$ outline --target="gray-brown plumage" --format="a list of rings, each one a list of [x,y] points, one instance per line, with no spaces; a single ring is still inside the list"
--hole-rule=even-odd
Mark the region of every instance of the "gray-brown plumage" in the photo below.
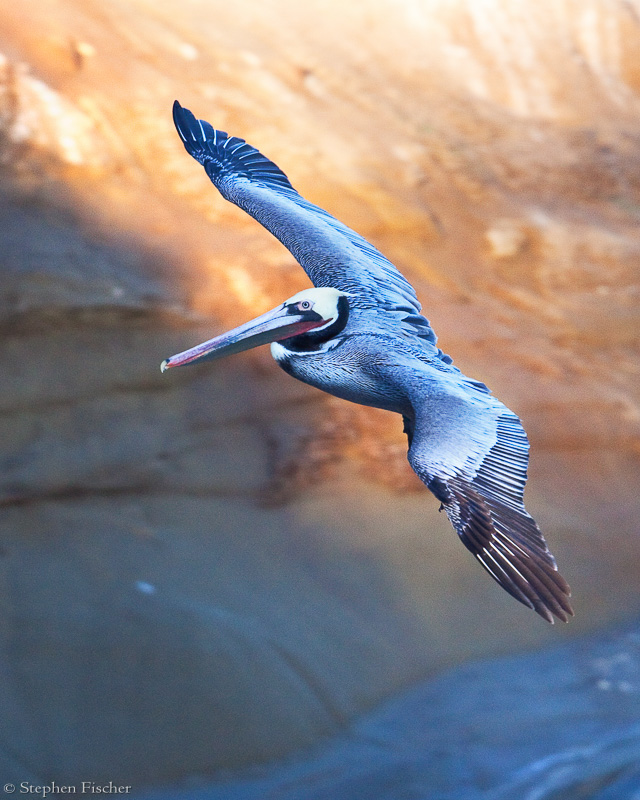
[[[573,613],[568,600],[570,592],[538,527],[523,505],[529,450],[526,434],[517,416],[491,395],[486,386],[463,375],[436,345],[436,337],[409,282],[370,243],[298,194],[280,169],[243,140],[212,128],[175,102],[173,119],[188,152],[201,163],[220,193],[255,218],[292,252],[317,288],[302,291],[273,310],[244,325],[162,362],[163,369],[221,357],[269,342],[276,362],[293,377],[347,400],[401,413],[409,442],[408,460],[419,477],[438,499],[465,546],[506,591],[552,623],[554,616],[566,622]]]

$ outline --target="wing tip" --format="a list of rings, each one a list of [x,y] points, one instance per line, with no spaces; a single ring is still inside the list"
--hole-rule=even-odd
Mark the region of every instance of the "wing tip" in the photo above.
[[[186,113],[188,110],[182,107],[178,100],[174,100],[172,108],[172,115],[175,127],[182,141],[186,143],[187,139],[185,134],[185,130],[188,129]]]
[[[496,569],[490,568],[480,553],[476,553],[463,539],[466,546],[471,550],[478,561],[497,583],[509,594],[521,603],[535,612],[550,624],[554,624],[556,619],[567,624],[575,614],[568,600],[571,595],[570,587],[555,568],[549,569],[549,565],[544,562],[536,561],[534,554],[530,553],[531,564],[525,568],[523,560],[514,562],[496,549],[492,558]],[[547,579],[553,576],[560,580],[550,583]]]
[[[534,603],[533,610],[537,613],[544,619],[551,624],[555,624],[556,620],[566,624],[576,615],[568,601],[570,592],[566,595],[555,597],[559,604],[555,607],[551,607],[542,600],[537,604]]]
[[[175,127],[188,153],[201,163],[215,155],[216,149],[227,141],[229,135],[224,131],[215,129],[207,122],[199,119],[188,109],[182,106],[176,99],[171,110]]]
[[[199,119],[188,109],[175,100],[172,109],[174,125],[188,153],[196,160],[204,166],[211,180],[220,189],[219,180],[221,174],[242,176],[271,187],[295,191],[285,173],[273,162],[268,159],[258,150],[239,137],[229,137],[226,131],[216,129],[207,121]]]
[[[554,625],[554,617],[565,623],[575,614],[568,600],[571,595],[570,587],[558,570],[556,563],[537,525],[524,508],[504,503],[481,493],[481,488],[459,479],[444,484],[451,496],[444,506],[463,543],[483,567],[500,586],[522,604],[533,610],[549,623]]]
[[[184,145],[188,153],[200,161],[206,144],[206,139],[201,135],[197,125],[197,120],[191,111],[181,106],[177,100],[173,104],[172,111],[173,121],[178,134]]]

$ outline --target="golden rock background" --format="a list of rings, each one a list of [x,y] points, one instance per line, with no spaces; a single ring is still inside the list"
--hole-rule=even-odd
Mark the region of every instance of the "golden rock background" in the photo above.
[[[620,0],[501,0],[238,1],[35,0],[27,5],[0,0],[0,287],[1,363],[0,562],[2,700],[0,774],[69,781],[95,778],[150,785],[285,756],[334,733],[380,701],[451,664],[551,643],[631,619],[640,611],[640,342],[640,3]],[[216,126],[248,140],[282,167],[299,191],[371,240],[414,284],[445,351],[521,416],[533,446],[527,500],[574,591],[576,618],[567,628],[549,628],[499,590],[472,561],[406,463],[406,446],[397,417],[330,398],[283,375],[264,350],[214,365],[160,376],[162,358],[270,308],[308,284],[292,257],[250,218],[220,198],[173,131],[170,110],[174,98]]]

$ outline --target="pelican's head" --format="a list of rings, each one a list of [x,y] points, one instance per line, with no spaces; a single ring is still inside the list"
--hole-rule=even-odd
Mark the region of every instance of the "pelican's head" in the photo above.
[[[255,319],[230,331],[167,359],[160,364],[162,373],[169,368],[220,358],[272,342],[288,340],[295,342],[323,342],[340,332],[346,324],[349,311],[347,293],[328,287],[303,290],[287,300],[283,304]]]

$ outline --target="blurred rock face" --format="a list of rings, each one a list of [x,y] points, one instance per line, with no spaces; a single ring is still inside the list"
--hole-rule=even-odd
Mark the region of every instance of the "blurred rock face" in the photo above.
[[[516,800],[535,797],[544,800],[620,800],[633,797],[640,783],[640,740],[638,682],[640,671],[638,625],[553,648],[543,652],[459,666],[438,677],[415,686],[358,719],[349,729],[305,753],[303,758],[246,771],[199,788],[147,793],[147,800],[169,798],[220,800],[260,800],[268,796],[285,800],[351,800],[356,797],[383,797],[393,800],[414,796],[430,800]]]
[[[629,2],[540,2],[509,8],[498,2],[371,2],[365,9],[337,3],[171,2],[57,3],[10,4],[0,0],[0,164],[2,427],[2,592],[8,611],[0,640],[6,692],[4,722],[15,744],[0,766],[62,780],[91,775],[150,783],[275,757],[318,739],[394,690],[449,662],[547,641],[638,612],[639,345],[638,340],[640,6]],[[391,415],[341,403],[290,380],[261,352],[210,367],[160,376],[161,358],[267,309],[307,284],[291,256],[253,221],[219,198],[172,130],[169,107],[175,97],[203,118],[252,142],[282,167],[300,191],[372,240],[413,282],[444,347],[466,373],[482,379],[523,418],[534,452],[527,498],[575,591],[576,620],[567,631],[549,630],[495,587],[472,563],[407,465],[400,422]]]

